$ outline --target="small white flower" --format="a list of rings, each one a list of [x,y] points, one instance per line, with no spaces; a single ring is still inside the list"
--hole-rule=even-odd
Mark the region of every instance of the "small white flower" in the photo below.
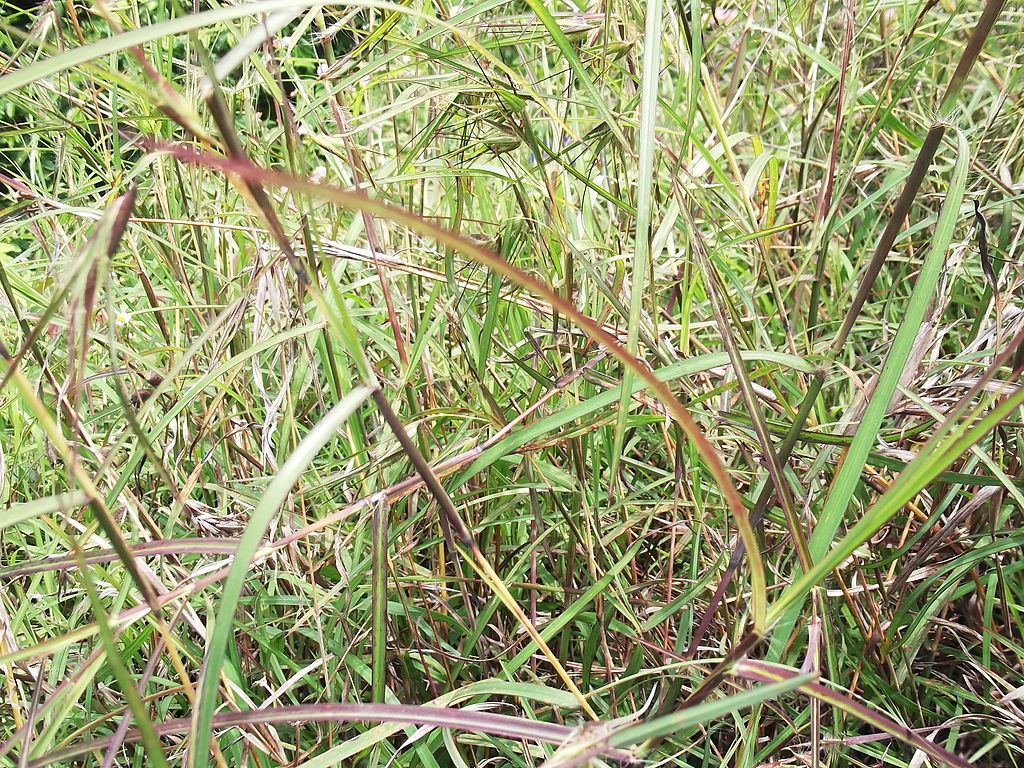
[[[130,324],[131,320],[131,316],[130,313],[121,311],[116,314],[114,319],[116,327],[122,328]]]

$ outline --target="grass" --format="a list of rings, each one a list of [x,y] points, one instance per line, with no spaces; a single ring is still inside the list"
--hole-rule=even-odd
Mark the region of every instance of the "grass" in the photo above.
[[[1018,6],[918,2],[552,5],[540,2],[299,4],[269,1],[189,11],[175,3],[9,6],[0,27],[0,622],[0,765],[541,766],[1021,765],[1024,722],[1024,469],[1020,460],[1024,318],[1020,304],[1024,137],[1020,97],[1024,19]]]

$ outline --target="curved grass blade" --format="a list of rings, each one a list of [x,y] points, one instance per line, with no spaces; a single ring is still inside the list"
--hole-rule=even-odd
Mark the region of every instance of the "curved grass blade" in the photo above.
[[[230,159],[184,147],[152,142],[154,150],[163,151],[186,163],[213,168],[255,183],[288,188],[295,192],[386,218],[453,249],[539,295],[578,326],[643,381],[664,405],[707,465],[733,515],[747,552],[751,575],[751,593],[752,613],[756,618],[765,616],[766,586],[764,567],[759,554],[759,547],[744,504],[720,456],[671,389],[651,372],[644,363],[631,354],[597,322],[580,311],[546,283],[519,269],[486,248],[405,210],[360,194],[310,182],[291,175],[263,169],[241,159]]]
[[[934,759],[957,768],[971,768],[972,763],[948,751],[888,717],[842,693],[813,679],[799,684],[797,689],[801,692],[850,715],[891,735],[909,745],[926,753]],[[767,683],[784,680],[793,680],[801,675],[797,670],[782,665],[752,660],[738,662],[734,669],[735,675],[750,680]]]
[[[575,707],[575,699],[568,692],[540,685],[491,679],[472,683],[442,695],[430,701],[428,706],[439,707],[450,707],[455,704],[482,696],[478,703],[483,703],[489,697],[511,697],[540,702],[564,709]],[[356,736],[300,764],[297,768],[333,768],[339,765],[345,765],[344,761],[389,738],[403,729],[404,723],[393,721],[383,723]]]
[[[217,728],[239,727],[254,724],[286,724],[298,722],[370,722],[424,725],[560,745],[575,730],[570,726],[533,720],[527,718],[476,711],[468,708],[452,708],[424,705],[337,703],[284,706],[261,710],[221,713],[212,720]],[[38,768],[55,763],[61,763],[104,748],[111,740],[107,737],[61,749],[28,762],[28,768]],[[190,725],[190,719],[182,718],[154,724],[155,735],[164,736],[186,733]],[[610,745],[602,753],[615,760],[626,761],[628,754]],[[136,742],[141,736],[134,729],[125,735],[125,743]]]
[[[574,421],[582,419],[598,411],[605,411],[621,398],[624,384],[593,396],[581,402],[558,411],[519,430],[484,450],[455,480],[454,485],[460,485],[504,456],[529,443]],[[655,376],[661,381],[667,382],[729,364],[730,360],[726,352],[694,356],[653,371]],[[818,370],[815,365],[802,358],[779,352],[752,350],[740,350],[739,355],[744,362],[772,362],[810,375]],[[634,378],[630,390],[631,395],[641,391],[644,387],[643,383]]]
[[[635,725],[630,726],[609,736],[608,743],[618,747],[647,742],[663,738],[686,728],[692,727],[721,716],[752,707],[762,702],[776,698],[816,679],[816,674],[809,673],[755,688],[742,693],[710,701]],[[636,755],[641,758],[645,755]]]
[[[239,539],[228,537],[184,537],[176,539],[145,541],[127,545],[133,557],[158,556],[190,554],[214,554],[228,556],[234,553]],[[0,568],[0,579],[13,579],[40,572],[69,570],[83,562],[88,566],[118,560],[118,552],[112,548],[82,550],[79,554],[57,555],[7,566]],[[51,511],[82,506],[88,502],[74,492],[13,506],[12,511],[21,506],[31,506],[47,502],[48,506],[55,500],[66,496],[79,503],[58,506]],[[0,528],[11,523],[4,520]],[[50,514],[44,511],[36,514]]]
[[[81,491],[73,491],[44,498],[11,505],[0,518],[0,530],[20,523],[38,516],[49,515],[54,513],[84,506],[89,503],[89,497]]]

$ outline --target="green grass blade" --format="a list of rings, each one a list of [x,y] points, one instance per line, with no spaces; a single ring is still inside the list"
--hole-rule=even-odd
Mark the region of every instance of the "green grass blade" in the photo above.
[[[79,490],[30,501],[14,504],[4,511],[0,517],[0,530],[20,523],[38,516],[47,515],[82,507],[89,503],[89,496]]]
[[[462,485],[471,477],[513,451],[569,424],[610,408],[617,401],[621,401],[624,384],[595,395],[583,401],[557,411],[513,433],[484,450],[454,481],[454,485]],[[657,370],[653,373],[660,381],[669,382],[729,364],[728,352],[697,355]],[[809,374],[817,370],[815,365],[802,358],[774,351],[742,350],[740,356],[742,360],[750,362],[769,362]],[[644,384],[634,377],[630,394],[636,394],[644,389]]]
[[[841,466],[831,485],[824,507],[809,542],[809,548],[815,567],[788,587],[769,610],[769,620],[778,620],[787,607],[793,606],[776,638],[783,643],[799,609],[796,603],[833,568],[860,545],[900,508],[878,503],[851,531],[839,547],[834,548],[835,535],[852,503],[855,491],[860,482],[860,473],[874,445],[887,409],[897,388],[917,333],[927,311],[944,264],[955,229],[961,218],[960,210],[970,163],[970,150],[963,132],[957,132],[957,155],[947,192],[929,250],[921,267],[912,295],[874,391]],[[899,478],[906,485],[905,477],[912,476],[911,467],[929,459],[919,457]],[[924,486],[919,484],[912,492],[916,493]]]
[[[637,355],[641,321],[641,313],[648,277],[651,254],[653,193],[655,165],[656,129],[658,110],[658,85],[661,72],[662,0],[649,0],[645,6],[644,52],[642,66],[639,136],[639,154],[637,171],[636,218],[626,349],[630,354]],[[627,370],[624,375],[609,472],[614,484],[625,437],[627,415],[630,405],[633,374]]]
[[[809,543],[811,556],[819,559],[830,547],[860,481],[860,472],[876,440],[886,413],[907,363],[913,344],[932,299],[947,256],[954,232],[961,219],[960,211],[970,162],[970,153],[966,137],[957,131],[957,156],[938,223],[930,241],[930,247],[918,274],[912,295],[870,400],[847,452],[844,462],[831,485],[827,499]]]
[[[705,722],[724,715],[753,707],[760,703],[774,699],[816,679],[816,674],[805,674],[775,683],[756,687],[742,693],[706,702],[636,725],[625,728],[611,735],[607,741],[614,746],[626,746],[661,738],[684,729],[693,727]]]
[[[573,45],[562,30],[557,21],[541,0],[527,0],[527,3],[547,30],[571,69],[591,100],[591,105],[596,109],[611,132],[627,154],[632,154],[631,144],[622,132],[617,120],[608,105],[607,97],[601,94],[577,55]]]
[[[372,645],[371,668],[371,702],[384,704],[386,692],[386,679],[387,667],[386,658],[388,638],[387,618],[388,530],[388,518],[389,508],[385,498],[380,500],[373,506],[371,527],[372,545],[372,561],[371,614],[372,630],[371,639]]]
[[[252,514],[240,541],[229,573],[225,581],[216,619],[209,637],[198,693],[197,710],[192,729],[192,743],[194,747],[190,752],[190,768],[205,768],[208,763],[212,721],[217,704],[220,675],[224,664],[228,642],[235,628],[233,619],[245,580],[249,577],[249,564],[258,550],[268,526],[285,502],[296,482],[321,449],[335,436],[339,427],[345,423],[371,394],[371,389],[358,385],[331,409],[305,436],[275,476]]]

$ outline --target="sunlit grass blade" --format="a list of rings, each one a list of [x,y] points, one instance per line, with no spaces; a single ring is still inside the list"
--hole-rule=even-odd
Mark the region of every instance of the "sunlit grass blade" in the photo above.
[[[632,263],[626,349],[631,355],[637,356],[641,324],[641,313],[651,270],[651,242],[653,234],[653,209],[655,169],[657,161],[655,154],[658,110],[658,89],[661,72],[662,0],[651,0],[645,5],[644,52],[642,66],[640,118],[638,133],[639,149],[637,164],[636,205],[636,220],[634,240],[634,259]],[[623,378],[623,387],[612,450],[610,471],[613,481],[618,473],[618,464],[625,438],[626,421],[630,405],[633,374],[627,369]]]
[[[574,47],[542,0],[527,0],[527,3],[548,32],[572,71],[591,100],[591,105],[601,116],[606,126],[627,154],[632,154],[632,148],[622,131],[617,118],[611,111],[606,96],[600,92],[576,53]]]
[[[661,738],[681,730],[696,726],[711,719],[752,707],[762,702],[771,700],[796,689],[801,685],[817,679],[815,674],[807,674],[754,688],[748,691],[705,702],[646,722],[624,728],[614,733],[609,738],[607,742],[615,746],[624,746]],[[637,757],[645,757],[641,754]]]
[[[39,516],[63,512],[76,508],[80,508],[88,504],[89,499],[87,495],[79,491],[67,493],[15,504],[5,510],[0,518],[0,530]]]
[[[970,161],[970,149],[964,133],[957,132],[957,153],[938,222],[897,333],[853,439],[832,482],[824,505],[808,543],[809,552],[814,566],[807,574],[814,574],[814,579],[799,578],[772,607],[770,615],[779,618],[781,606],[795,601],[799,596],[795,584],[806,585],[817,581],[862,543],[888,519],[879,514],[879,504],[863,518],[844,540],[841,549],[848,552],[843,558],[825,557],[833,549],[836,534],[852,505],[854,494],[860,483],[861,470],[875,444],[881,425],[906,365],[915,339],[930,305],[956,228],[961,218],[961,207]],[[794,604],[776,635],[776,648],[784,643],[795,620],[798,609]],[[897,507],[888,509],[891,515],[898,511]],[[901,479],[911,471],[909,465]],[[870,525],[860,525],[870,518]]]
[[[204,768],[210,755],[206,747],[210,740],[213,717],[217,704],[221,673],[229,639],[234,633],[234,616],[242,589],[248,575],[251,560],[259,548],[271,519],[277,514],[301,475],[323,447],[335,436],[337,431],[372,393],[367,387],[357,386],[340,401],[310,430],[274,477],[251,516],[235,553],[232,565],[224,584],[218,610],[207,643],[198,692],[197,710],[192,726],[192,743],[197,746],[190,751],[190,765],[194,768]]]

